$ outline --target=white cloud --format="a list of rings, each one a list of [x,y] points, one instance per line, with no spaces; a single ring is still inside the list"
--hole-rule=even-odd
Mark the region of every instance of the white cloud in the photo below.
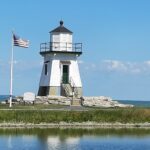
[[[126,72],[127,71],[127,67],[126,64],[123,63],[123,62],[116,60],[106,60],[102,61],[102,62],[106,68],[107,69],[109,70],[107,71],[121,71]]]
[[[19,63],[19,61],[17,60],[13,60],[13,64],[15,64],[15,65]],[[10,66],[11,62],[11,61],[9,61],[8,63]]]
[[[92,63],[91,66],[93,69],[96,69],[97,65],[96,67],[96,64]]]
[[[0,66],[4,65],[3,64],[3,63],[0,59]]]
[[[31,61],[23,61],[19,60],[21,61],[17,61],[16,65],[15,63],[16,68],[23,71],[24,70],[28,70],[32,69],[41,68],[43,63],[40,62],[42,61],[33,61],[35,60]]]
[[[43,61],[40,61],[40,66],[43,66]]]
[[[146,61],[144,63],[149,66],[150,66],[150,60]]]
[[[100,71],[103,72],[101,71],[114,72],[130,74],[143,74],[145,73],[150,74],[150,60],[141,62],[131,62],[116,60],[103,60],[98,63],[84,63],[84,66],[87,71],[87,67],[89,71],[89,69]]]
[[[78,62],[79,64],[83,64],[85,62],[82,60],[78,60]]]
[[[15,63],[13,64],[18,64],[20,62],[16,60],[12,61]]]
[[[43,62],[39,61],[33,61],[35,60],[31,61],[25,61],[19,60],[15,60],[13,61],[14,65],[14,69],[20,71],[25,71],[33,69],[33,70],[38,68],[42,68]],[[10,69],[10,61],[5,61],[5,62],[0,60],[0,65],[2,69],[2,70],[6,70]]]
[[[99,63],[91,62],[85,62],[81,60],[79,62],[81,68],[87,70],[95,71],[106,72],[112,72],[128,74],[150,74],[150,60],[145,61],[141,62],[134,62],[128,61],[114,60],[109,59],[105,60],[101,60]],[[37,69],[41,69],[43,64],[43,61],[35,61],[37,60],[30,61],[14,60],[14,66],[16,70],[20,71],[24,71]],[[10,64],[7,62],[3,62],[5,61],[0,60],[0,64],[2,68],[8,69],[10,68]]]
[[[123,73],[138,74],[140,73],[149,71],[148,68],[148,67],[145,62],[127,62],[115,60],[105,60],[105,62],[104,60],[105,64],[110,71],[122,72]]]

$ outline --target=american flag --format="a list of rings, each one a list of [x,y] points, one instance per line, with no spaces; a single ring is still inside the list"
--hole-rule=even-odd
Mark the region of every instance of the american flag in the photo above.
[[[14,34],[13,35],[13,45],[16,46],[27,48],[29,47],[29,40],[25,40]]]

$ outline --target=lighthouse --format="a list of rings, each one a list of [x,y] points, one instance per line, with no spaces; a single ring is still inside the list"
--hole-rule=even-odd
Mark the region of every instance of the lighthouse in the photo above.
[[[66,28],[64,25],[63,21],[60,21],[60,25],[56,28],[54,30],[50,31],[50,41],[45,43],[41,43],[40,46],[40,54],[43,58],[44,59],[43,64],[43,66],[40,80],[38,94],[40,96],[65,96],[67,97],[72,96],[78,98],[82,97],[82,85],[78,64],[78,58],[82,53],[82,43],[73,43],[73,32]]]

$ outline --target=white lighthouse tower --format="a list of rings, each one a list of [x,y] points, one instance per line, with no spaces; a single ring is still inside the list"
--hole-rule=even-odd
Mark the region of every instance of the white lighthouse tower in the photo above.
[[[60,26],[56,28],[50,32],[50,42],[46,43],[41,43],[40,48],[40,54],[44,57],[44,61],[39,87],[38,95],[41,96],[56,95],[67,96],[73,96],[78,98],[82,96],[82,85],[81,81],[80,76],[77,59],[82,53],[82,43],[74,43],[72,42],[72,38],[73,32],[64,27],[63,22],[64,21],[60,21]]]

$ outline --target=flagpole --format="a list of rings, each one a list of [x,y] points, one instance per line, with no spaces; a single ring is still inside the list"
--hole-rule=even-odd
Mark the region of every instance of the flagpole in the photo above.
[[[11,57],[10,70],[10,102],[9,107],[12,107],[12,103],[13,89],[13,48],[14,48],[13,44],[14,46],[13,41],[13,33],[12,35],[12,44],[11,53]]]

